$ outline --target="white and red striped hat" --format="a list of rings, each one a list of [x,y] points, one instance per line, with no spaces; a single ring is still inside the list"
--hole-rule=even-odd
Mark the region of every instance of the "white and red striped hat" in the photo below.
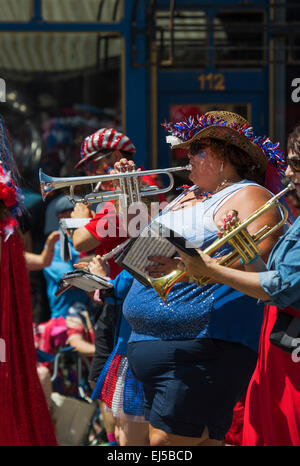
[[[114,150],[124,151],[134,155],[136,151],[136,149],[131,140],[125,135],[112,128],[102,128],[94,133],[86,137],[82,142],[80,151],[81,155],[81,159],[74,168],[76,168],[87,161],[91,157],[95,155],[103,150],[107,150],[116,151]],[[102,158],[105,157],[109,154],[103,154]]]

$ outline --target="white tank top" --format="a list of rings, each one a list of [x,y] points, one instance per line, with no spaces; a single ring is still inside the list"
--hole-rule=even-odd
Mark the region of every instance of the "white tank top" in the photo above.
[[[249,186],[257,186],[266,189],[254,182],[247,180],[243,180],[235,183],[212,195],[206,199],[195,204],[178,210],[170,210],[173,206],[185,193],[175,199],[161,214],[156,220],[158,222],[182,236],[187,240],[187,247],[203,248],[214,240],[217,236],[218,229],[214,221],[215,215],[218,209],[234,195],[238,191]],[[192,186],[189,191],[195,190],[198,186]],[[271,194],[270,191],[266,190]]]

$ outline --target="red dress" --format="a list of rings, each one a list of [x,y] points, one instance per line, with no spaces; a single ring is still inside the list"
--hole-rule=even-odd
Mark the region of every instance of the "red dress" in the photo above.
[[[127,237],[121,229],[118,216],[114,205],[114,201],[107,201],[101,209],[89,222],[85,227],[91,235],[92,235],[100,242],[96,249],[96,254],[101,256],[106,254],[127,239]],[[112,259],[108,260],[110,271],[110,278],[114,279],[122,270],[120,266]]]
[[[1,340],[0,373],[0,445],[39,446],[57,445],[51,418],[37,373],[36,364],[36,355],[34,346],[31,302],[29,282],[24,257],[23,244],[17,232],[13,233],[4,243],[4,234],[1,230],[0,236],[1,244],[0,293],[0,336]]]
[[[272,329],[275,323],[277,307],[266,305],[264,313],[264,317],[260,339],[258,362],[249,385],[246,398],[243,439],[243,446],[300,446],[300,363],[294,362],[291,355],[270,343],[269,338]]]
[[[238,402],[234,408],[232,424],[229,430],[225,436],[225,443],[230,445],[237,446],[242,446],[243,434],[244,419],[245,403],[245,396],[243,396],[241,400]]]

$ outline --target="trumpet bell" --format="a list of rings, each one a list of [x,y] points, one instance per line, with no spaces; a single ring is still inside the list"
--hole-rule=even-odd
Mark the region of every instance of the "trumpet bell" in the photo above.
[[[161,277],[156,278],[148,277],[147,278],[150,284],[165,303],[167,302],[167,297],[172,287],[183,278],[186,274],[186,272],[179,269],[174,270],[168,274]]]
[[[41,168],[39,171],[40,186],[41,188],[42,199],[45,200],[46,196],[52,192],[55,188],[53,185],[53,178],[49,176],[42,172]]]

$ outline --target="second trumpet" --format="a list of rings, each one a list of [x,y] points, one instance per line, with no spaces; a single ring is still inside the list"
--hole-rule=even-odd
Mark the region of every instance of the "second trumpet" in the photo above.
[[[70,200],[75,203],[76,202],[90,203],[103,202],[109,200],[117,200],[121,194],[127,197],[129,204],[140,201],[142,197],[161,194],[168,192],[174,187],[174,179],[172,173],[185,170],[191,170],[191,165],[183,167],[175,167],[164,169],[159,169],[140,171],[129,171],[104,175],[76,177],[63,178],[51,177],[44,173],[40,169],[39,174],[41,191],[43,200],[54,190],[69,187],[70,189]],[[119,182],[120,189],[95,192],[92,189],[92,192],[79,199],[74,197],[74,190],[76,186],[97,183],[102,183],[115,180]],[[169,186],[160,189],[156,186],[140,186],[139,178],[147,175],[167,175],[169,179]]]

